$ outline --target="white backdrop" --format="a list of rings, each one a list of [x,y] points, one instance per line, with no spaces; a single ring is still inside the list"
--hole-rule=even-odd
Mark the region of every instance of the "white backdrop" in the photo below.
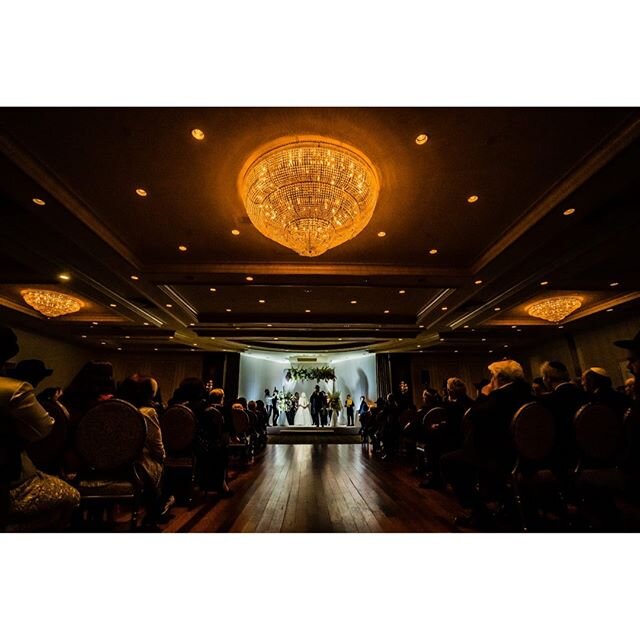
[[[264,391],[267,387],[271,392],[275,386],[280,391],[305,392],[309,398],[317,382],[313,381],[296,382],[292,381],[287,383],[284,376],[286,370],[292,365],[284,358],[276,360],[257,356],[241,354],[239,374],[239,395],[251,400],[264,399]],[[334,368],[336,373],[335,389],[341,392],[342,403],[350,393],[356,404],[356,412],[359,405],[361,394],[369,400],[375,400],[377,396],[375,354],[369,354],[362,356],[338,356],[325,362]],[[320,388],[327,392],[332,391],[332,384],[320,381]],[[346,413],[343,409],[340,416],[340,423],[346,423]],[[294,365],[313,367],[315,365]]]

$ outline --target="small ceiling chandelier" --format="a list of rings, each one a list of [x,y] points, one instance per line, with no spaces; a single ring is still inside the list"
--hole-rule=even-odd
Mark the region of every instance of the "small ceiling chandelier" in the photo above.
[[[271,144],[268,150],[249,160],[239,178],[240,193],[250,220],[263,235],[307,257],[317,256],[351,239],[361,232],[369,222],[376,204],[380,187],[378,176],[370,161],[360,152],[339,142],[314,136],[308,136],[287,142],[280,140]]]
[[[21,295],[27,304],[45,316],[50,317],[56,317],[77,312],[84,306],[84,303],[78,299],[69,295],[49,290],[29,289],[21,290]]]
[[[546,320],[550,322],[559,322],[582,306],[582,299],[575,296],[559,296],[541,300],[528,306],[525,310],[530,316]]]

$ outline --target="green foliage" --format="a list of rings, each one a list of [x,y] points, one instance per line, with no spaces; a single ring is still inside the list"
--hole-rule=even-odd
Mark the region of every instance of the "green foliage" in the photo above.
[[[330,408],[335,411],[339,411],[342,407],[342,403],[340,397],[340,391],[336,391],[332,393],[328,393],[328,399]]]
[[[292,377],[295,381],[305,381],[309,380],[318,382],[322,381],[326,382],[334,380],[336,378],[334,369],[327,366],[320,366],[322,367],[306,368],[300,368],[292,367],[285,372]]]

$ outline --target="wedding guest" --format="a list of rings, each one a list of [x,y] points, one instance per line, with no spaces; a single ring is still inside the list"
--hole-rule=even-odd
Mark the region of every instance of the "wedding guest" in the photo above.
[[[630,406],[629,398],[613,389],[612,382],[610,377],[605,369],[598,367],[592,367],[583,372],[582,379],[582,383],[586,396],[587,402],[606,405],[612,409],[622,418],[625,412]]]
[[[624,387],[624,393],[633,401],[635,397],[635,378],[632,376],[625,380]]]
[[[10,372],[10,376],[17,380],[28,382],[31,384],[34,389],[47,377],[53,373],[53,370],[46,367],[43,361],[38,359],[27,359],[25,360],[19,361],[15,368]]]
[[[271,401],[272,411],[272,422],[273,426],[278,426],[278,421],[280,412],[279,409],[279,401],[280,401],[277,388],[274,388]]]
[[[267,413],[267,424],[271,416],[272,410],[273,410],[272,403],[273,397],[272,399],[271,393],[269,389],[265,389],[264,394],[264,405],[266,409]]]
[[[77,425],[87,411],[101,401],[114,397],[115,387],[112,363],[106,362],[89,361],[84,365],[65,390],[63,396],[63,403],[70,413],[70,420],[72,425]]]
[[[321,409],[323,408],[324,404],[322,396],[319,385],[316,385],[314,391],[309,398],[310,410],[313,424],[317,427],[320,427],[321,419]]]
[[[347,426],[354,426],[354,401],[348,393],[345,401],[345,405],[347,416]]]
[[[80,495],[77,490],[59,478],[37,471],[25,450],[25,445],[42,439],[49,433],[53,425],[53,419],[36,400],[32,385],[27,382],[0,376],[0,413],[5,417],[0,422],[0,516],[7,531],[59,531],[69,527],[73,513],[80,503]],[[9,327],[0,326],[0,366],[19,352],[16,335]]]
[[[548,389],[546,388],[542,377],[535,377],[532,382],[532,389],[534,397],[540,397],[547,393]]]
[[[362,422],[362,416],[368,412],[369,412],[369,407],[367,402],[365,396],[361,396],[360,399],[360,404],[358,409],[358,413],[360,421]]]

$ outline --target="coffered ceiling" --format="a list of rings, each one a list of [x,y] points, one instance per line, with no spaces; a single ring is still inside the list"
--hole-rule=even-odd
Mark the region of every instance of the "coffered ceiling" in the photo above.
[[[640,113],[634,109],[390,108],[41,108],[0,110],[1,156],[0,312],[3,320],[109,349],[161,349],[396,350],[455,349],[456,344],[484,346],[466,334],[473,329],[509,332],[512,323],[528,327],[516,337],[524,341],[533,323],[542,331],[558,330],[525,314],[527,303],[550,293],[581,291],[586,303],[566,324],[592,323],[637,311],[640,276],[637,260]],[[369,226],[352,240],[316,258],[302,257],[259,234],[247,217],[236,185],[241,167],[256,149],[279,137],[304,134],[324,135],[358,148],[371,159],[381,179],[380,197]],[[19,300],[21,285],[37,285],[67,291],[88,302],[81,316],[42,320]],[[194,127],[205,132],[203,141],[190,135]],[[429,134],[427,144],[415,144],[419,133]]]

